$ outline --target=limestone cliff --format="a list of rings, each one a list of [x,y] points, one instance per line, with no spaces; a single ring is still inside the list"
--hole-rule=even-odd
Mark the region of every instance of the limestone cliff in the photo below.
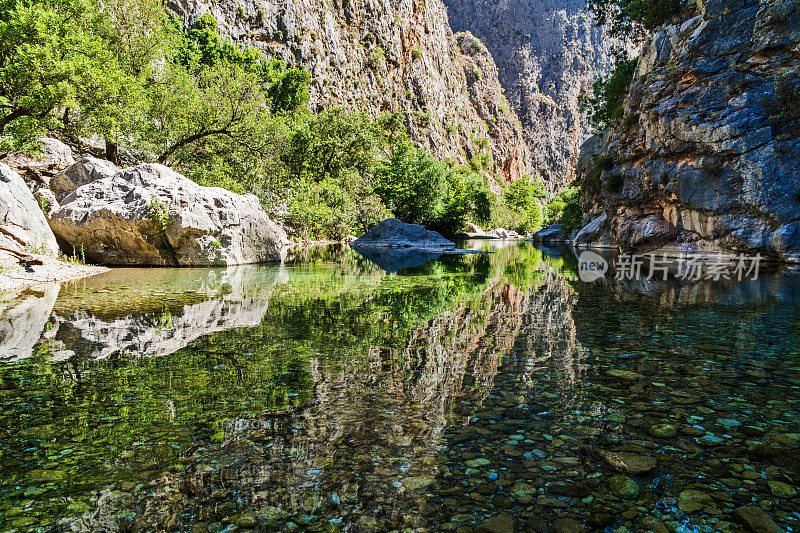
[[[410,132],[415,141],[432,150],[440,157],[466,161],[481,151],[482,139],[487,139],[493,161],[491,170],[510,182],[528,171],[530,156],[514,109],[504,106],[493,59],[478,48],[459,46],[449,25],[446,9],[440,0],[174,0],[168,6],[190,23],[209,11],[216,18],[222,33],[236,41],[253,45],[268,55],[305,68],[312,76],[310,107],[317,109],[332,106],[363,110],[373,115],[398,109],[404,110]],[[475,83],[476,62],[483,64],[483,80]]]
[[[587,118],[580,110],[579,99],[581,92],[588,89],[597,77],[608,73],[613,63],[609,53],[611,44],[603,29],[595,26],[585,7],[585,0],[445,0],[451,25],[455,31],[470,31],[485,44],[499,69],[499,79],[512,106],[521,120],[525,138],[532,154],[531,165],[532,171],[543,178],[549,190],[556,190],[574,179],[574,168],[580,145],[588,135]]]
[[[683,14],[679,22],[657,30],[642,52],[620,124],[603,139],[585,144],[581,164],[585,222],[595,222],[578,237],[579,243],[620,245],[623,249],[699,252],[759,252],[785,261],[800,262],[800,32],[800,4],[793,0],[712,0]]]

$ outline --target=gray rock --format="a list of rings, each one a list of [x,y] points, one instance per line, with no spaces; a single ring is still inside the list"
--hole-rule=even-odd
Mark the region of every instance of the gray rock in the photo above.
[[[455,248],[455,244],[433,231],[427,230],[421,225],[405,223],[393,218],[383,221],[368,231],[350,245],[356,249],[396,249],[411,248],[429,251],[443,251]]]
[[[0,163],[0,245],[19,250],[56,256],[58,252],[58,246],[56,240],[38,203],[22,178],[5,164]]]
[[[540,230],[533,235],[532,240],[535,242],[541,242],[545,243],[552,242],[567,242],[570,236],[563,230],[563,226],[560,224],[555,224]]]
[[[287,242],[285,232],[269,219],[255,196],[235,194],[220,188],[203,187],[162,165],[144,164],[124,170],[112,177],[105,177],[82,186],[66,197],[49,222],[56,235],[75,249],[83,249],[87,260],[104,264],[129,265],[170,265],[193,266],[228,265],[281,261],[283,247]]]
[[[39,157],[37,158],[40,163],[50,167],[63,168],[73,164],[75,161],[71,148],[60,140],[49,137],[44,137],[39,140]]]
[[[486,233],[479,225],[472,223],[468,223],[467,226],[467,232],[468,234],[472,234],[477,236],[481,236],[486,235]]]
[[[58,202],[63,201],[65,197],[81,186],[95,181],[99,179],[108,178],[114,176],[120,169],[116,167],[113,163],[93,157],[85,154],[80,160],[62,171],[50,180],[49,186],[55,197]]]
[[[573,241],[576,246],[590,246],[604,242],[601,238],[605,230],[608,231],[607,218],[606,213],[602,213],[578,231]]]
[[[521,236],[516,232],[512,230],[508,230],[503,228],[498,228],[488,232],[488,236],[502,239],[521,238]]]

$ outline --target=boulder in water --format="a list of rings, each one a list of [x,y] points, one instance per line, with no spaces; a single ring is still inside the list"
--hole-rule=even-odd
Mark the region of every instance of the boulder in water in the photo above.
[[[394,218],[390,218],[383,221],[371,229],[351,244],[352,248],[393,249],[413,248],[423,250],[443,251],[455,248],[455,244],[434,231],[427,230],[421,225],[404,223]]]

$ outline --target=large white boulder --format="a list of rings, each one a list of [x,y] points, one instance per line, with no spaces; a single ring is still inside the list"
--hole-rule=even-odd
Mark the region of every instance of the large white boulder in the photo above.
[[[165,166],[157,164],[142,164],[81,186],[64,198],[59,209],[49,221],[56,236],[84,254],[87,261],[110,265],[221,266],[252,263],[281,261],[283,248],[287,242],[285,231],[270,220],[254,195],[239,195],[221,188],[201,186]]]
[[[85,154],[81,159],[59,173],[49,181],[49,188],[55,195],[56,200],[60,202],[69,194],[81,186],[97,180],[114,176],[120,169],[111,162],[93,157]]]
[[[60,140],[49,137],[44,137],[40,139],[38,161],[44,165],[58,168],[62,168],[71,165],[75,162],[71,148]]]
[[[55,256],[58,252],[58,246],[56,240],[38,203],[22,178],[5,164],[0,163],[0,246],[12,248],[21,252],[25,251]]]

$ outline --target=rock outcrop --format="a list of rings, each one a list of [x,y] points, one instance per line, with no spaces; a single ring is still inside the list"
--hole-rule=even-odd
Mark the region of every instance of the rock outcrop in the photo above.
[[[710,0],[698,11],[684,12],[678,24],[663,26],[643,49],[620,124],[601,141],[586,142],[582,156],[582,206],[586,215],[584,223],[593,222],[584,244],[608,244],[628,250],[703,253],[758,253],[783,261],[800,262],[800,98],[800,8],[794,0],[740,0],[736,2]]]
[[[220,32],[238,42],[253,45],[269,56],[284,60],[290,65],[303,67],[312,75],[309,106],[314,109],[336,106],[364,111],[374,115],[399,109],[403,111],[412,138],[442,158],[451,158],[464,162],[484,150],[482,139],[486,139],[492,160],[491,168],[509,182],[528,172],[528,150],[513,109],[503,104],[492,58],[487,54],[473,55],[473,48],[460,48],[448,23],[447,11],[441,0],[233,0],[222,2],[203,0],[177,0],[167,4],[189,24],[209,12],[218,21]],[[482,63],[482,81],[468,80],[476,72],[476,63]]]
[[[235,194],[220,188],[201,186],[164,166],[156,164],[143,164],[81,186],[67,196],[49,222],[56,236],[68,246],[81,252],[89,262],[117,265],[156,265],[197,266],[228,265],[280,261],[286,238],[285,232],[269,219],[255,196]]]
[[[58,252],[57,242],[37,201],[22,178],[5,164],[0,163],[0,246],[11,248],[21,252],[25,251],[55,256]]]
[[[56,201],[61,202],[69,194],[78,188],[78,187],[97,180],[114,176],[120,169],[116,167],[113,163],[93,157],[85,154],[79,161],[69,166],[52,178],[49,182],[49,189],[54,193]]]
[[[58,168],[62,168],[71,165],[75,162],[71,148],[63,142],[57,139],[49,137],[44,137],[40,139],[39,152],[41,153],[37,159],[41,164]]]
[[[455,244],[434,231],[427,230],[421,225],[405,223],[393,218],[383,221],[365,233],[350,245],[355,249],[375,249],[386,250],[411,248],[437,252],[455,249]]]
[[[569,235],[564,230],[562,224],[554,224],[536,232],[531,239],[535,242],[549,243],[556,242],[562,243],[569,241]]]
[[[499,80],[512,107],[520,118],[526,140],[531,152],[531,173],[541,176],[551,192],[569,183],[574,177],[574,167],[579,149],[589,132],[586,116],[580,112],[579,98],[582,91],[590,89],[595,78],[609,73],[614,61],[609,52],[613,43],[603,29],[595,26],[583,0],[510,0],[499,2],[492,0],[444,0],[448,10],[449,20],[455,32],[469,31],[483,42],[496,63],[499,71]]]

